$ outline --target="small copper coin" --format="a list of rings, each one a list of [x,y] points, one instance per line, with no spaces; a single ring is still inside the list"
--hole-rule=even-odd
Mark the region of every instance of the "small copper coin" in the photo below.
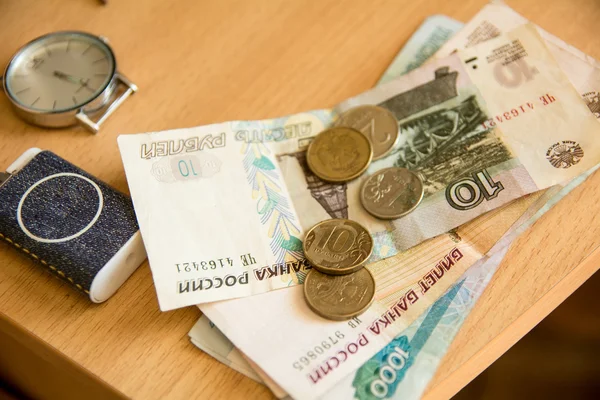
[[[335,127],[326,130],[317,135],[310,145],[307,151],[307,162],[310,169],[315,175],[325,181],[332,182],[345,182],[354,179],[362,174],[367,168],[372,160],[373,154],[372,146],[368,138],[358,131],[354,129],[345,127]]]
[[[335,126],[343,126],[352,128],[357,130],[364,134],[370,141],[373,147],[373,159],[376,160],[384,157],[391,152],[397,141],[399,136],[398,122],[393,113],[382,107],[371,105],[364,105],[349,109],[341,115],[339,119],[335,122]]]
[[[364,268],[354,273],[341,276],[334,276],[321,273],[313,269],[308,273],[304,282],[304,292],[306,301],[309,307],[317,314],[327,319],[340,321],[341,320],[348,320],[361,314],[372,304],[375,293],[375,281],[368,269]]]
[[[304,255],[314,268],[324,273],[334,275],[342,275],[351,273],[361,269],[370,256],[373,249],[373,241],[369,232],[361,225],[353,221],[345,219],[330,219],[317,224],[309,230],[303,243]]]
[[[395,219],[403,216],[414,210],[419,204],[423,198],[424,194],[424,189],[423,184],[418,175],[404,168],[391,167],[379,171],[367,179],[363,185],[361,192],[361,201],[364,207],[369,213],[378,218],[385,219]]]

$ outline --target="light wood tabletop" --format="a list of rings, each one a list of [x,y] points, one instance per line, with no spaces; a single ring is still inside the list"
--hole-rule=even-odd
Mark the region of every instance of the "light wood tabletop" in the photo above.
[[[382,0],[182,0],[110,1],[106,7],[96,0],[0,1],[0,65],[5,65],[16,50],[27,41],[50,31],[72,29],[83,30],[108,37],[117,55],[119,69],[141,88],[108,121],[96,136],[80,128],[47,130],[27,125],[14,115],[4,94],[0,96],[0,168],[4,168],[30,146],[51,150],[125,193],[128,189],[116,141],[117,134],[156,131],[240,119],[260,119],[329,106],[372,87],[401,47],[427,16],[441,13],[465,22],[487,2],[483,0],[386,1]],[[192,345],[186,335],[201,313],[194,307],[160,313],[148,264],[144,263],[108,303],[95,305],[3,242],[0,247],[0,374],[36,398],[106,398],[123,396],[142,399],[183,398],[272,398],[268,389],[212,359]],[[429,399],[448,398],[473,379],[549,313],[600,267],[600,174],[595,174],[558,204],[522,236],[512,248],[456,338],[424,396]],[[511,7],[543,28],[595,58],[600,58],[597,36],[600,6],[597,0],[507,0]]]

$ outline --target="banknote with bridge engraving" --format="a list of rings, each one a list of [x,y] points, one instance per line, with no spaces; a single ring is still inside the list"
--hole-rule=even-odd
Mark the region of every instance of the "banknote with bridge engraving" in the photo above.
[[[529,206],[514,224],[510,234],[505,234],[487,254],[495,254],[489,259],[483,259],[467,271],[447,293],[435,302],[433,306],[384,348],[359,368],[356,372],[340,381],[324,398],[354,398],[363,399],[383,397],[387,398],[412,399],[420,398],[427,384],[434,374],[442,358],[460,327],[486,286],[513,239],[551,208],[558,201],[587,178],[598,166],[576,178],[564,187],[553,187]],[[577,90],[585,96],[588,89],[597,87],[600,83],[600,69],[597,61],[555,38],[558,49],[552,49],[557,60],[573,83]],[[265,383],[270,387],[278,387],[260,370]],[[221,347],[233,346],[227,338],[221,335],[220,339],[228,344]],[[504,29],[506,22],[494,24]],[[389,357],[394,358],[390,364]],[[396,348],[400,349],[401,355]]]
[[[263,293],[300,283],[309,267],[300,252],[304,230],[326,218],[351,218],[368,228],[381,252],[374,252],[371,261],[389,257],[522,196],[576,176],[599,161],[600,146],[594,139],[600,128],[532,26],[523,26],[509,33],[437,61],[344,102],[333,110],[321,110],[265,121],[238,121],[180,130],[118,137],[127,177],[157,289],[161,309],[166,310],[189,305]],[[327,184],[312,175],[306,165],[305,148],[313,136],[330,124],[338,113],[360,104],[380,104],[394,113],[400,124],[400,140],[389,156],[372,163],[366,175],[346,184]],[[389,166],[406,167],[422,175],[426,198],[414,212],[397,220],[384,222],[366,213],[359,203],[358,190],[366,176]]]
[[[451,343],[500,264],[511,243],[523,232],[599,168],[600,163],[567,183],[552,186],[526,210],[510,229],[476,265],[472,267],[428,310],[384,348],[353,373],[345,378],[323,397],[324,399],[349,398],[361,399],[382,398],[409,400],[421,398],[429,382],[433,377]],[[600,62],[543,30],[542,35],[559,64],[596,118],[600,118],[598,103],[598,94],[600,90]],[[456,38],[450,39],[447,44],[436,56],[443,57],[475,41],[482,42],[529,22],[502,2],[494,2],[481,10],[465,27]]]

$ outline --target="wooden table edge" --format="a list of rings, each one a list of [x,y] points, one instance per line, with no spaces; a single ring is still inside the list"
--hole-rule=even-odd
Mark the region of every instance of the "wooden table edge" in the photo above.
[[[86,367],[59,350],[50,343],[37,335],[0,310],[0,373],[0,377],[27,396],[32,396],[36,398],[59,398],[66,399],[73,398],[82,393],[86,393],[87,399],[127,399],[126,395]]]
[[[600,246],[590,253],[587,257],[541,297],[537,300],[535,304],[518,317],[509,325],[504,328],[500,334],[491,339],[489,343],[478,351],[467,361],[457,368],[445,378],[434,386],[427,388],[423,400],[449,399],[457,393],[499,358],[522,338],[572,294],[596,272],[600,269]]]

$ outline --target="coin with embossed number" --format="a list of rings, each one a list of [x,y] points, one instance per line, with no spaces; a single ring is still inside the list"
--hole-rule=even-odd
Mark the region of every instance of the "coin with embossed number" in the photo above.
[[[309,230],[303,243],[304,255],[314,268],[326,274],[339,275],[352,273],[360,269],[370,256],[373,249],[373,240],[368,231],[361,225],[353,221],[345,219],[330,219],[318,223]]]
[[[392,112],[382,107],[371,105],[364,105],[349,109],[341,115],[339,119],[335,122],[335,126],[343,126],[352,128],[361,132],[370,140],[373,147],[373,160],[384,158],[393,148],[397,141],[399,136],[397,120]]]
[[[313,269],[307,275],[304,282],[304,292],[306,301],[308,305],[314,312],[323,317],[332,320],[348,320],[361,314],[370,306],[373,301],[375,293],[375,281],[368,269],[364,268],[354,273],[341,276],[334,276],[325,274]]]
[[[361,201],[365,209],[374,216],[383,219],[396,219],[409,213],[417,207],[423,198],[424,192],[423,184],[418,175],[404,168],[391,167],[379,171],[367,179],[363,185],[361,192]]]
[[[372,146],[368,138],[358,131],[354,129],[346,127],[335,127],[326,130],[317,135],[308,148],[306,157],[309,168],[314,174],[323,180],[330,182],[343,182],[351,180],[362,174],[367,168],[372,160],[373,154]]]

